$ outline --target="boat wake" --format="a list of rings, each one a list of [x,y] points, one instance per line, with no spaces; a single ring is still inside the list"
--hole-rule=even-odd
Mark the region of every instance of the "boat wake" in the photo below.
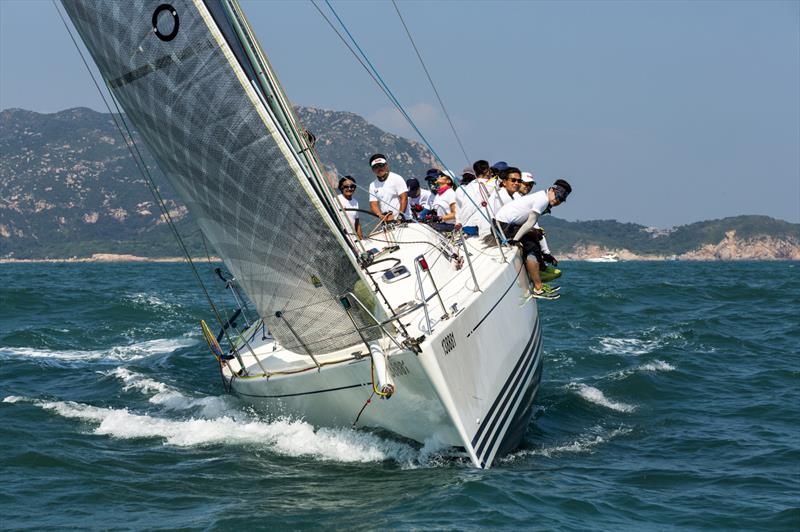
[[[577,392],[578,395],[588,402],[608,408],[615,411],[627,413],[633,412],[637,406],[613,400],[607,398],[602,391],[592,386],[581,383],[571,382],[565,386],[569,390]]]
[[[106,375],[120,380],[124,390],[142,393],[149,403],[163,409],[152,413],[136,413],[127,408],[100,407],[72,401],[50,401],[17,396],[8,396],[3,399],[3,403],[27,403],[65,418],[83,421],[93,426],[89,433],[121,439],[159,439],[164,444],[179,447],[222,445],[255,446],[285,456],[349,463],[395,461],[404,469],[437,467],[452,462],[437,445],[430,443],[420,448],[366,431],[347,428],[316,428],[303,420],[283,418],[268,421],[260,418],[252,411],[246,409],[232,396],[191,397],[171,386],[120,366]]]

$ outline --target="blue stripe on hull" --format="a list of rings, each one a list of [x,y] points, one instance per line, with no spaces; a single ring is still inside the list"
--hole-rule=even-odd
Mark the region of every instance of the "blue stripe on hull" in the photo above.
[[[524,410],[530,410],[530,404],[522,409],[515,409],[514,405],[521,402],[520,397],[530,391],[530,386],[526,386],[535,368],[541,366],[541,341],[540,328],[537,321],[537,326],[534,330],[521,356],[488,412],[484,422],[475,435],[472,441],[473,448],[481,463],[481,467],[485,467],[488,457],[492,456],[492,452],[500,438],[501,443],[506,440],[505,436],[501,438],[510,429],[501,430],[510,416],[514,416],[515,422],[518,416],[515,411],[526,417]]]
[[[484,418],[483,422],[476,433],[471,442],[474,449],[488,428],[500,405],[504,396],[525,362],[526,356],[533,341],[538,327],[533,330],[529,339],[520,357],[514,367],[489,410]]]

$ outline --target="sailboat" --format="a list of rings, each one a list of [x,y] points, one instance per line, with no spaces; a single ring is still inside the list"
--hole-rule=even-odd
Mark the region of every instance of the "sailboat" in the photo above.
[[[238,3],[233,0],[173,0],[169,1],[63,0],[63,6],[95,62],[113,98],[137,130],[235,281],[228,279],[236,294],[241,288],[258,313],[238,329],[222,316],[219,340],[204,323],[204,333],[220,363],[224,381],[230,391],[271,415],[298,416],[317,426],[359,426],[386,430],[422,443],[462,449],[476,467],[485,468],[518,446],[528,426],[542,371],[542,335],[537,302],[527,297],[529,283],[519,251],[497,236],[494,243],[457,234],[449,239],[425,225],[411,222],[380,224],[365,240],[356,241],[346,213],[334,195],[314,151],[312,136],[306,135]]]

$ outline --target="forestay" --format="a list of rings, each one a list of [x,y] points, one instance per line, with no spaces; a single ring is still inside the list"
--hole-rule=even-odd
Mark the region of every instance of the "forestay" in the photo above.
[[[321,180],[291,146],[269,106],[265,105],[264,92],[226,14],[227,7],[215,1],[171,0],[170,5],[158,1],[64,0],[63,4],[113,94],[150,149],[167,178],[183,198],[196,221],[257,308],[277,339],[287,348],[316,355],[354,345],[361,340],[339,299],[347,292],[357,293],[369,308],[376,308],[372,293],[365,288],[352,251],[341,233],[337,215],[318,186]],[[367,324],[362,313],[353,316],[360,327]],[[365,336],[372,337],[379,331],[373,327]]]

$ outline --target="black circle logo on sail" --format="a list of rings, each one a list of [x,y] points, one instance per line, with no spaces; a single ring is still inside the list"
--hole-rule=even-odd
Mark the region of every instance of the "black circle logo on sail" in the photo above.
[[[152,21],[153,31],[159,39],[166,42],[172,40],[177,35],[179,28],[179,18],[176,10],[169,4],[160,4],[155,10],[152,17]]]

